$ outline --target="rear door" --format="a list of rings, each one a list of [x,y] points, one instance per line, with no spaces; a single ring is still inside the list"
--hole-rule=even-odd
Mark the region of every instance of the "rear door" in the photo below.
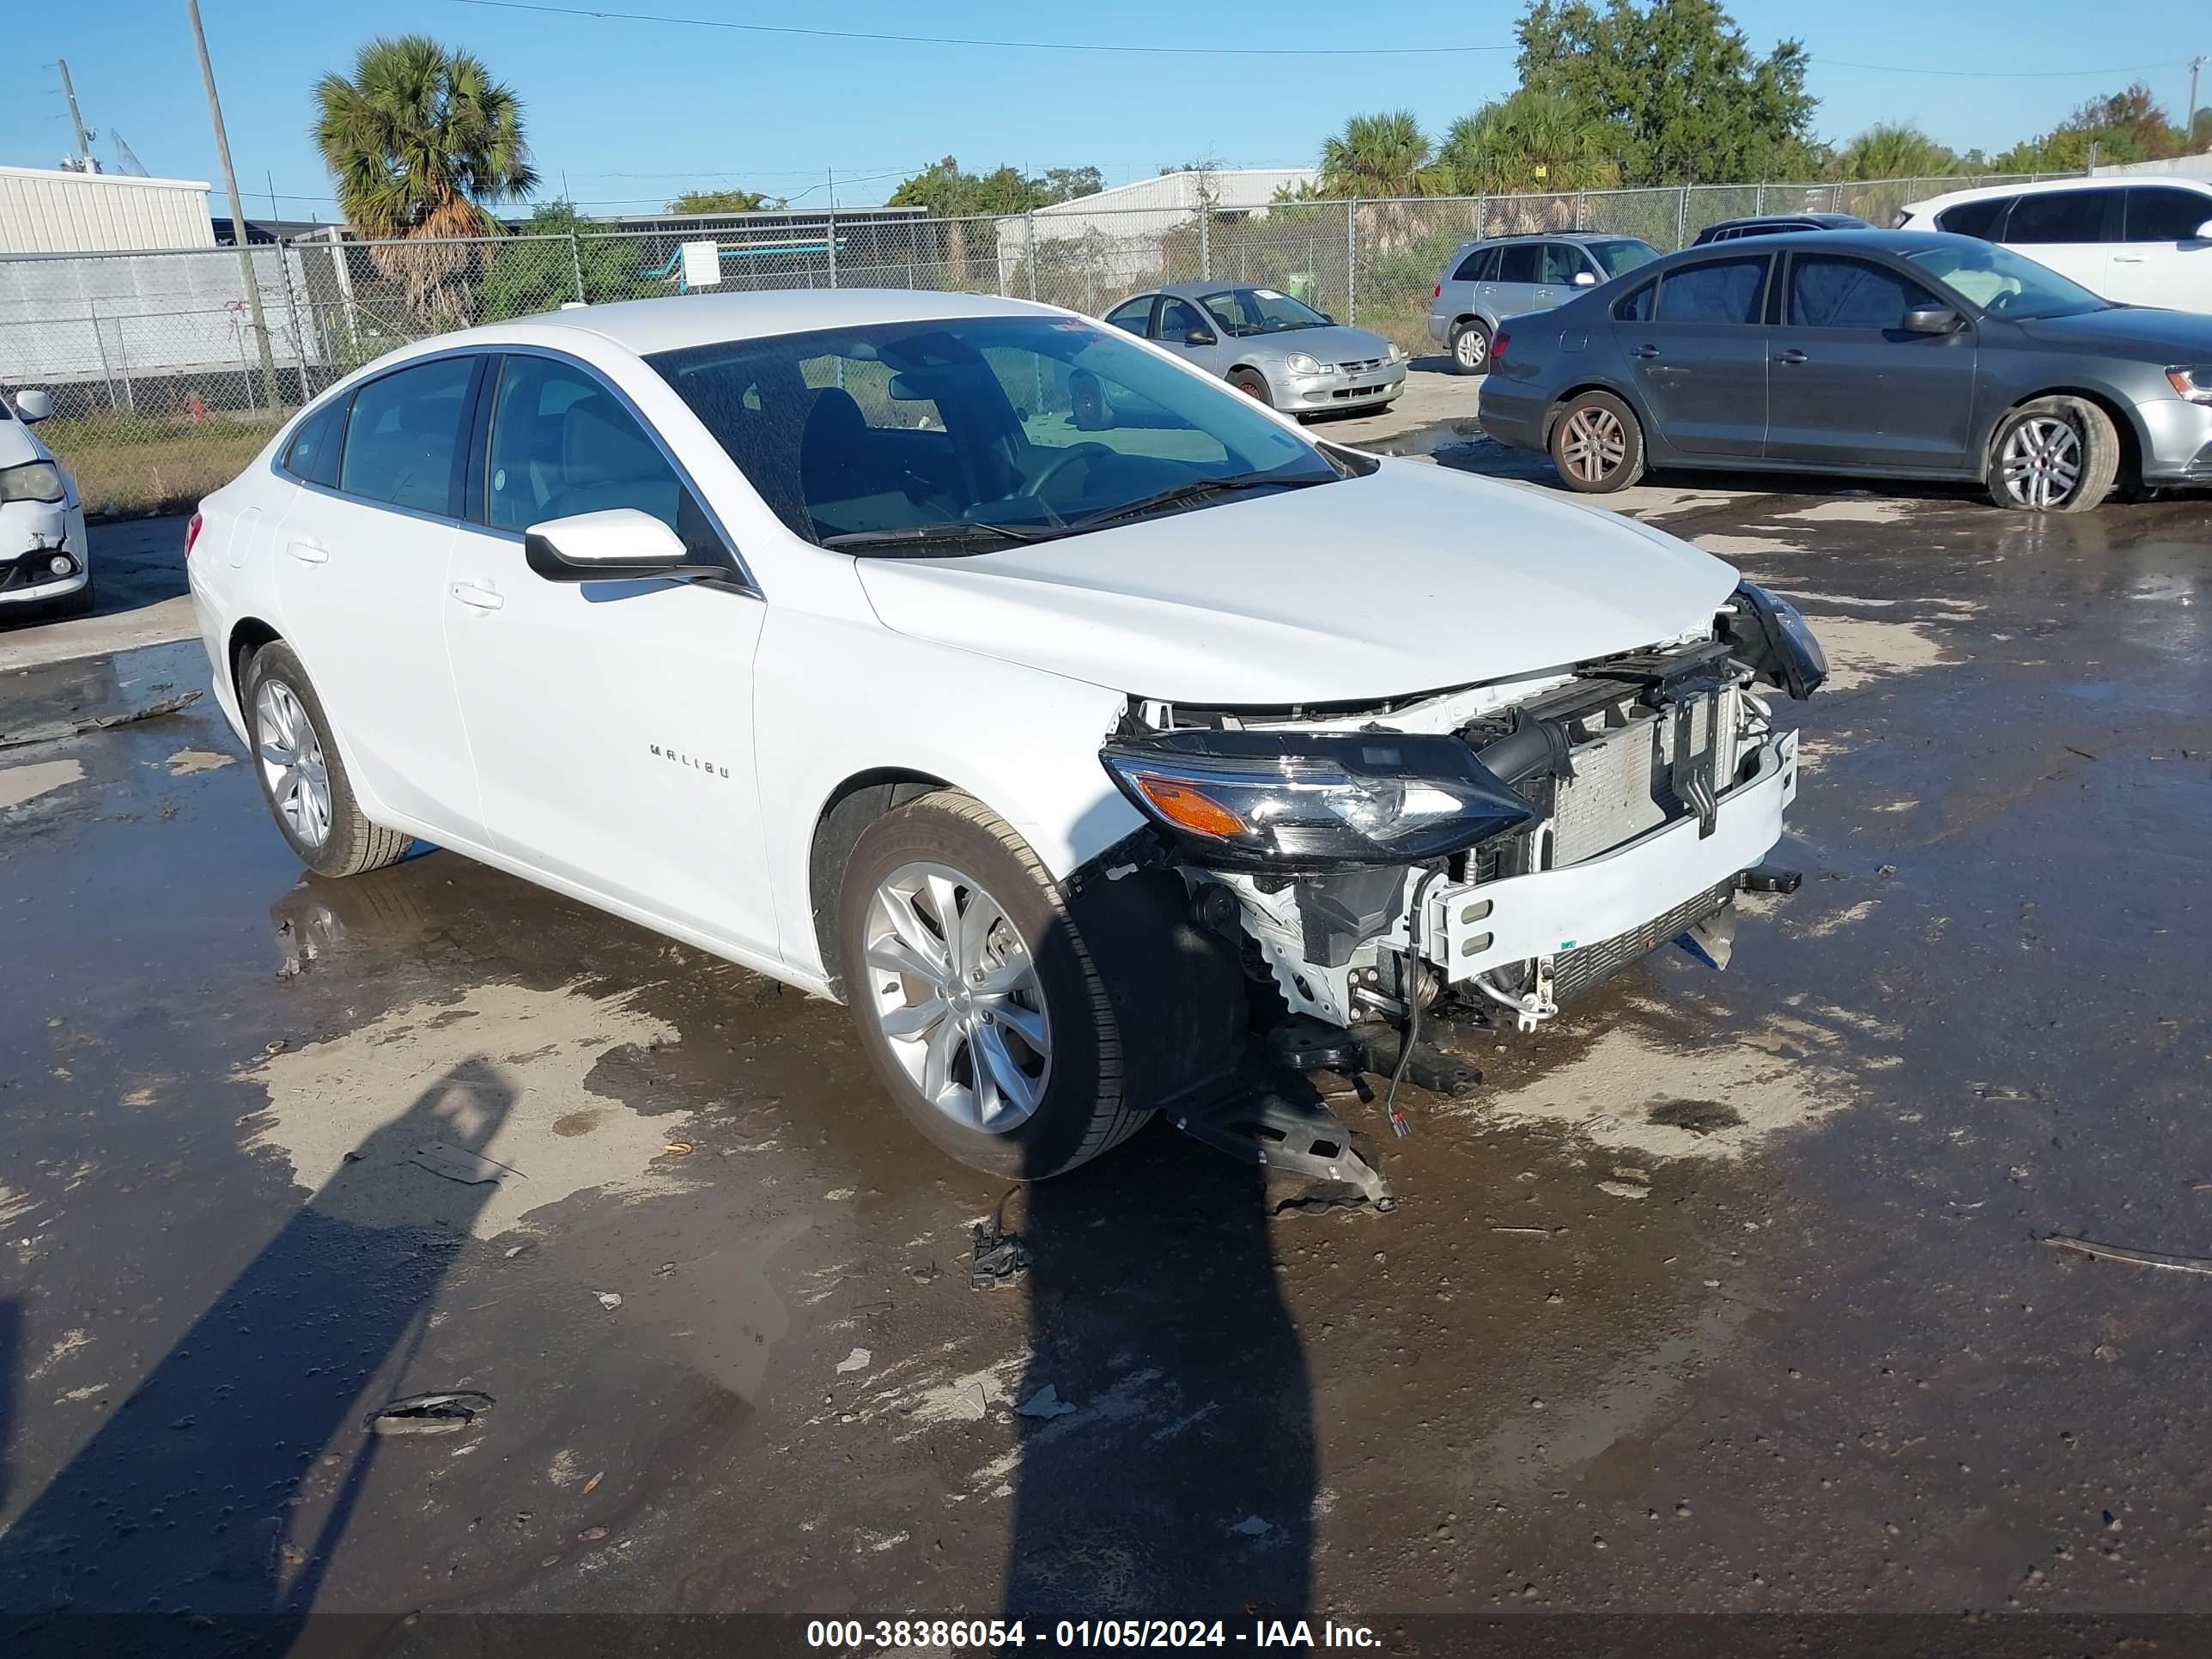
[[[1474,313],[1478,309],[1476,296],[1486,265],[1495,268],[1496,248],[1488,246],[1477,246],[1464,252],[1444,274],[1433,308],[1447,325],[1460,317]]]
[[[1782,297],[1781,325],[1772,331],[1765,455],[1771,459],[1880,469],[1957,471],[1967,462],[1975,389],[1977,343],[1972,322],[1941,337],[1906,332],[1899,325],[1906,309],[1949,302],[1885,263],[1857,257],[1802,252],[1792,254]]]
[[[1768,332],[1763,323],[1765,288],[1771,256],[1739,254],[1670,268],[1659,277],[1655,295],[1631,295],[1643,303],[1616,305],[1613,326],[1643,404],[1664,442],[1686,454],[1760,457],[1765,450],[1768,391]]]
[[[2111,298],[2126,303],[2212,313],[2212,241],[2197,234],[2212,216],[2212,194],[2170,185],[2132,186],[2125,190],[2122,240],[2110,253]]]
[[[2107,298],[2113,299],[2111,255],[2122,231],[2124,190],[2111,187],[2023,194],[2015,199],[2001,232],[2002,243]]]
[[[436,837],[479,846],[484,839],[480,800],[443,634],[447,568],[465,467],[465,438],[484,358],[473,354],[430,358],[365,382],[355,392],[337,453],[335,487],[302,483],[275,535],[274,583],[283,633],[301,658],[335,730],[353,778],[374,801],[422,823]]]

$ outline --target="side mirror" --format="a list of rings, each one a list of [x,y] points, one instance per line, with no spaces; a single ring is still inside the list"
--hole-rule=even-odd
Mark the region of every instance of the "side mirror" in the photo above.
[[[1217,343],[1217,335],[1201,327],[1187,331],[1182,342],[1188,346],[1206,346]]]
[[[25,391],[17,395],[13,402],[18,416],[26,425],[48,419],[53,413],[51,394],[44,390],[34,389]]]
[[[1947,307],[1937,305],[1913,307],[1904,313],[1899,325],[1904,331],[1925,335],[1948,335],[1960,326],[1962,319],[1958,313]]]
[[[2212,240],[2212,220],[2209,220],[2198,225],[2190,240]]]
[[[1596,286],[1598,280],[1595,273],[1586,270],[1576,271],[1571,280],[1572,285],[1577,288],[1589,288]]]
[[[639,509],[626,507],[590,512],[529,526],[525,537],[525,559],[532,571],[548,580],[573,583],[730,574],[721,564],[696,559],[673,531],[662,521]]]

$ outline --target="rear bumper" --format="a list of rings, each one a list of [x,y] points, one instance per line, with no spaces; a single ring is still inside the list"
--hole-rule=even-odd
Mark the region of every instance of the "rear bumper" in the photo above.
[[[1547,401],[1495,372],[1483,382],[1479,398],[1478,418],[1485,434],[1511,447],[1540,451],[1546,447],[1544,427]]]

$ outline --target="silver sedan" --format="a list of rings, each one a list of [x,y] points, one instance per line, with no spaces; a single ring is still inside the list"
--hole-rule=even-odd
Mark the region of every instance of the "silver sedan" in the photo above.
[[[1407,373],[1408,354],[1382,337],[1365,330],[1340,325],[1287,294],[1271,288],[1215,282],[1176,284],[1132,296],[1108,312],[1105,321],[1176,352],[1277,410],[1297,415],[1381,408],[1401,394]]]

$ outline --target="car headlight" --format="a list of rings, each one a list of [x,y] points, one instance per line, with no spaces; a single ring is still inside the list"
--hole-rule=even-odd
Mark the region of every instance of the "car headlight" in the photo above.
[[[24,501],[52,503],[64,501],[65,495],[61,471],[54,462],[40,460],[0,470],[0,502]]]
[[[1125,797],[1199,863],[1212,866],[1279,871],[1410,863],[1464,850],[1533,822],[1536,808],[1482,764],[1465,742],[1445,734],[1265,732],[1192,729],[1109,743],[1101,752],[1101,761]]]
[[[1807,699],[1829,676],[1824,650],[1801,613],[1789,601],[1750,581],[1741,582],[1718,621],[1735,651],[1765,682],[1786,690],[1793,699]]]
[[[1312,356],[1304,353],[1292,353],[1285,359],[1286,369],[1294,375],[1304,377],[1318,376],[1327,372],[1326,367]]]
[[[1410,361],[1410,354],[1403,348],[1394,342],[1390,346],[1387,362],[1395,364]]]
[[[2187,400],[2202,404],[2212,404],[2212,367],[2181,367],[2166,368],[2166,374],[2176,394]]]

